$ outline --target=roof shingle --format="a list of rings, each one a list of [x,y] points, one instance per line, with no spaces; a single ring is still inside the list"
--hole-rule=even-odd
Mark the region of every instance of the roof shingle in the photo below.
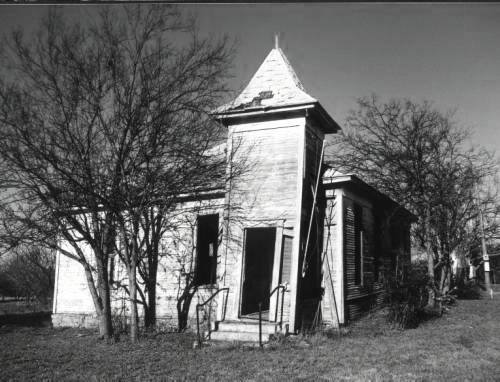
[[[268,55],[263,62],[246,87],[235,100],[218,108],[216,112],[219,113],[249,110],[257,108],[268,107],[268,108],[290,106],[317,102],[317,100],[306,93],[304,88],[283,52],[280,48],[274,48]]]

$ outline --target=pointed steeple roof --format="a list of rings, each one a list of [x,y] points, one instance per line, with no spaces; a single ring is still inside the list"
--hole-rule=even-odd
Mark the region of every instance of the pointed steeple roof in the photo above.
[[[307,93],[285,55],[276,42],[276,47],[272,49],[248,84],[235,100],[218,108],[211,113],[217,119],[226,125],[235,119],[260,117],[264,115],[270,116],[277,113],[303,110],[306,114],[316,119],[325,133],[334,133],[342,129],[321,105],[319,101]]]
[[[246,87],[235,100],[217,109],[218,113],[249,110],[259,108],[271,108],[305,104],[318,102],[315,98],[307,94],[291,65],[281,49],[279,47],[272,49],[250,81]]]

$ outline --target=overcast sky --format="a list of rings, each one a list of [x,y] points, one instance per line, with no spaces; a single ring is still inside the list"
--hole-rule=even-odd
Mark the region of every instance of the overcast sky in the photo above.
[[[199,18],[201,32],[217,35],[225,33],[239,42],[231,87],[238,89],[246,85],[274,44],[274,33],[280,33],[280,45],[297,73],[308,93],[317,98],[342,127],[348,110],[354,107],[356,98],[375,92],[385,99],[392,97],[409,97],[418,101],[425,99],[434,101],[441,110],[457,109],[456,119],[464,125],[475,130],[475,142],[495,151],[500,144],[500,4],[401,4],[320,3],[316,4],[237,4],[181,5],[181,9],[196,13]],[[0,9],[0,31],[4,32],[16,24],[30,28],[45,11],[45,6],[14,6],[2,5]],[[74,5],[63,8],[69,13],[87,14],[98,6]]]

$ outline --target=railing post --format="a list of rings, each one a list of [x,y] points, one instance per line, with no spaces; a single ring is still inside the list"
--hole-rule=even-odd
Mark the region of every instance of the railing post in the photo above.
[[[197,331],[198,343],[201,347],[202,341],[200,331],[199,308],[204,306],[210,302],[222,291],[226,291],[226,298],[224,304],[223,320],[225,319],[229,289],[228,287],[219,289],[214,293],[204,302],[200,304],[197,304],[196,309]],[[212,304],[209,305],[208,320],[208,339],[210,339],[211,333],[211,316]]]
[[[259,347],[262,347],[262,304],[260,301],[258,305],[259,309]]]

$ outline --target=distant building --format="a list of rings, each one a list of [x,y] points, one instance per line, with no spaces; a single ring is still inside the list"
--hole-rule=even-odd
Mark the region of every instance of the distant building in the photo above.
[[[227,288],[213,299],[211,320],[218,323],[211,334],[212,339],[257,340],[256,319],[260,304],[265,321],[264,332],[268,334],[279,330],[295,332],[321,321],[324,325],[335,326],[346,324],[382,302],[385,280],[400,266],[410,262],[409,226],[413,218],[408,211],[352,174],[340,174],[322,164],[322,147],[326,135],[337,133],[341,129],[318,101],[306,92],[281,49],[275,47],[268,55],[247,86],[234,101],[217,109],[213,116],[227,127],[227,175],[231,174],[233,165],[243,159],[248,163],[247,171],[213,189],[179,203],[176,219],[180,222],[176,238],[168,234],[164,239],[166,254],[158,270],[157,319],[175,326],[177,297],[183,285],[178,264],[183,263],[182,270],[191,269],[198,287],[189,314],[192,326],[196,316],[196,304],[205,301],[221,288]],[[53,325],[90,325],[95,322],[91,297],[87,289],[83,271],[78,263],[58,254],[53,314]],[[121,304],[120,293],[116,291],[114,309],[127,309]]]

